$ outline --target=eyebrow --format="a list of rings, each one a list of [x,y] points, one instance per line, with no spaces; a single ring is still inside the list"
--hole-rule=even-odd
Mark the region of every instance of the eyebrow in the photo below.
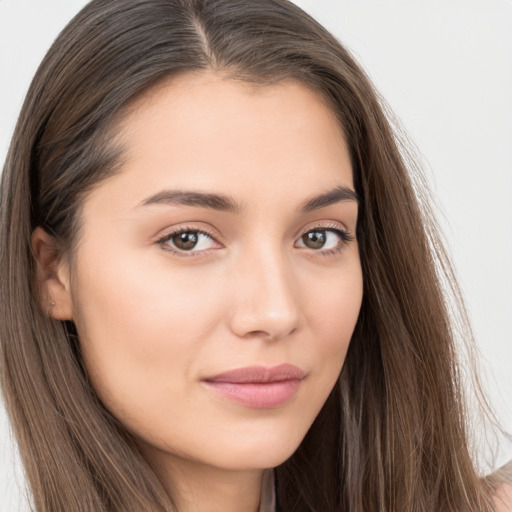
[[[300,210],[304,213],[310,212],[327,206],[341,202],[352,201],[356,202],[359,206],[360,202],[359,197],[355,191],[350,188],[342,186],[338,186],[327,192],[314,197],[304,202],[300,208]]]
[[[164,190],[147,198],[140,203],[137,207],[159,204],[194,206],[221,211],[233,213],[240,213],[243,209],[243,204],[237,202],[233,199],[227,196],[220,194],[208,193],[197,191],[169,190]],[[354,201],[359,204],[360,200],[355,191],[348,187],[338,186],[331,190],[306,200],[299,208],[302,213],[306,213],[341,202]]]

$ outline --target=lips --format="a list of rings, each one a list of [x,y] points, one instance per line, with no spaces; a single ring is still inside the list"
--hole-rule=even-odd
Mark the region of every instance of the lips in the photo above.
[[[254,366],[235,369],[204,379],[203,384],[210,390],[226,399],[248,407],[260,409],[279,407],[289,401],[297,392],[306,373],[294,365],[284,364],[274,367]]]

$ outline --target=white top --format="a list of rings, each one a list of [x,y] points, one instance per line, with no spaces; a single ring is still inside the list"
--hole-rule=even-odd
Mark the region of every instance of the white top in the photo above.
[[[262,491],[260,503],[259,512],[275,512],[276,508],[275,484],[274,479],[274,474],[273,469],[267,469],[264,473],[262,483]]]

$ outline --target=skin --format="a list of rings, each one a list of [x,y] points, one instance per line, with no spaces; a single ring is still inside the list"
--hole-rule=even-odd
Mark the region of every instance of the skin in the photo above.
[[[502,482],[498,486],[495,499],[496,508],[496,512],[512,512],[512,460],[506,464],[490,476],[491,480]]]
[[[52,250],[52,240],[40,227],[34,232],[33,249],[45,273],[44,279],[53,317],[76,322],[85,364],[94,388],[106,407],[140,440],[141,451],[173,492],[180,511],[257,511],[263,470],[283,463],[296,450],[338,379],[362,301],[362,275],[356,233],[358,206],[356,200],[344,199],[311,211],[299,211],[305,201],[340,186],[353,190],[352,167],[342,129],[319,95],[298,83],[286,82],[264,87],[249,86],[210,72],[183,75],[160,85],[133,103],[118,132],[126,150],[123,169],[100,184],[85,198],[82,211],[82,232],[72,259],[59,257]],[[237,368],[256,365],[271,366],[290,363],[306,372],[295,395],[281,406],[259,409],[237,403],[210,390],[201,379]],[[158,201],[144,205],[147,199],[168,189],[223,194],[241,206],[238,212]],[[207,231],[192,250],[180,250],[169,233],[178,228]],[[326,236],[320,247],[308,245],[307,232]],[[347,242],[334,229],[355,237]]]

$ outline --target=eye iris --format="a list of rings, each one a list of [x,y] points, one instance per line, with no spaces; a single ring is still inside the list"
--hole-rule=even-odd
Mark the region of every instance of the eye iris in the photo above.
[[[322,230],[318,230],[316,231],[312,231],[304,234],[302,238],[305,245],[312,249],[320,249],[325,245],[326,241],[326,232]]]
[[[185,233],[180,233],[172,237],[172,241],[177,248],[184,250],[188,250],[193,249],[197,245],[198,241],[198,234],[195,232],[183,232]]]

